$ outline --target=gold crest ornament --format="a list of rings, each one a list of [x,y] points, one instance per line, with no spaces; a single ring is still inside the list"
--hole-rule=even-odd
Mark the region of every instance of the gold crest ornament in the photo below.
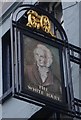
[[[44,32],[48,33],[54,37],[56,37],[51,31],[51,25],[50,21],[48,17],[43,15],[42,16],[38,15],[38,13],[36,11],[30,10],[27,12],[28,18],[28,23],[25,25],[31,27],[38,29],[42,29]]]

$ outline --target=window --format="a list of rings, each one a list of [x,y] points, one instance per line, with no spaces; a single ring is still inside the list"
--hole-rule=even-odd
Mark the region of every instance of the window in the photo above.
[[[11,87],[12,83],[11,76],[11,53],[10,40],[10,30],[5,33],[5,34],[2,38],[2,69],[3,83],[3,94],[7,92]]]

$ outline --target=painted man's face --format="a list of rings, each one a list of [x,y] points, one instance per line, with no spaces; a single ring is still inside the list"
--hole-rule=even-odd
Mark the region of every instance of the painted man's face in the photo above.
[[[45,52],[41,49],[37,49],[36,53],[36,57],[35,57],[37,62],[37,66],[38,65],[42,67],[46,66],[46,57]]]

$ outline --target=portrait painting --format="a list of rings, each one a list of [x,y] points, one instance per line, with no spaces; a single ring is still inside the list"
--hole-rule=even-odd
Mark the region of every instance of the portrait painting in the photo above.
[[[23,48],[24,64],[24,77],[23,84],[25,91],[28,90],[36,94],[38,94],[42,96],[44,96],[51,99],[59,101],[62,101],[62,79],[61,74],[60,59],[59,50],[58,48],[48,44],[35,39],[27,36],[23,35]]]

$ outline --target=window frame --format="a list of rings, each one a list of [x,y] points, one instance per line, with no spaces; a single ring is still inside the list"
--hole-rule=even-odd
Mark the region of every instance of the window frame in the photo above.
[[[2,97],[0,99],[2,100],[0,100],[3,104],[5,101],[6,100],[12,95],[12,79],[11,64],[11,41],[10,28],[2,37],[2,87],[3,85],[2,90]]]

